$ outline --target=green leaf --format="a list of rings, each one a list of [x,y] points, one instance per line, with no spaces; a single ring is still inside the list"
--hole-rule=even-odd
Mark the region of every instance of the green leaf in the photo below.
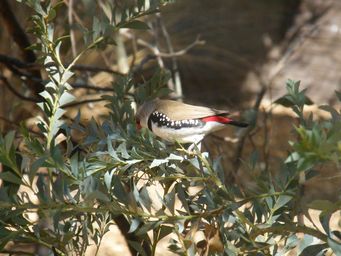
[[[319,214],[319,219],[321,224],[323,228],[327,235],[328,234],[329,236],[330,232],[329,223],[331,218],[331,214],[326,214],[322,211],[320,215]]]
[[[177,183],[175,187],[178,197],[181,202],[183,207],[186,211],[188,213],[190,213],[190,211],[186,197],[186,195],[185,191],[182,187],[182,184],[178,183]]]
[[[131,158],[129,154],[128,153],[127,149],[126,142],[121,143],[117,148],[116,151],[120,153],[121,153],[122,158],[126,159],[130,159]]]
[[[104,181],[107,189],[110,190],[111,188],[111,184],[113,175],[116,169],[115,167],[115,169],[108,171],[104,174]]]
[[[173,227],[164,225],[163,224],[160,228],[158,239],[160,240],[173,232]]]
[[[167,193],[164,198],[164,200],[165,204],[171,213],[172,214],[174,215],[175,199],[175,189],[173,188],[171,192]]]
[[[138,20],[134,20],[132,21],[131,21],[127,23],[125,23],[121,26],[119,27],[123,28],[127,28],[141,30],[146,30],[151,28],[144,22]]]
[[[56,13],[55,9],[50,9],[49,14],[48,12],[48,17],[47,18],[50,23],[56,16]]]
[[[128,240],[129,245],[133,247],[139,254],[139,255],[146,256],[147,256],[147,255],[144,250],[140,243],[139,243],[135,241]]]
[[[291,106],[295,105],[291,98],[292,97],[290,97],[287,95],[284,96],[274,101],[275,104],[277,104],[281,105],[285,107],[293,107]]]
[[[128,204],[127,192],[125,190],[121,182],[121,181],[117,175],[114,175],[112,180],[113,182],[113,193],[119,201],[125,204]]]
[[[75,97],[71,94],[67,92],[64,92],[61,96],[59,100],[60,107],[61,106],[65,105],[67,104],[73,101],[74,101]]]
[[[172,153],[164,160],[172,160],[179,161],[183,161],[184,159],[182,156],[176,155]]]
[[[45,161],[46,161],[48,157],[46,156],[42,156],[40,157],[32,163],[29,173],[29,179],[32,183],[36,175],[36,171],[37,172],[39,168],[44,167],[45,167]]]
[[[11,172],[7,171],[8,172],[4,172],[0,173],[0,179],[16,184],[21,185],[22,183],[22,182],[21,178]]]
[[[5,149],[8,154],[13,146],[14,139],[15,135],[15,131],[11,131],[7,133],[4,139],[5,143]]]
[[[112,142],[109,136],[108,135],[107,140],[108,152],[109,154],[115,161],[122,162],[122,161],[118,156],[114,148],[113,147]]]
[[[149,231],[153,229],[154,229],[159,226],[160,222],[158,221],[150,221],[152,222],[145,223],[137,230],[136,235],[140,236],[145,234]]]
[[[144,186],[140,189],[139,194],[139,202],[145,206],[149,212],[151,211],[152,201],[150,197],[146,186]]]
[[[149,168],[152,168],[160,166],[162,164],[167,163],[170,161],[166,159],[154,159],[150,165]]]
[[[132,233],[133,232],[138,228],[141,223],[141,221],[139,219],[135,218],[134,218],[131,223],[130,226],[128,233]]]

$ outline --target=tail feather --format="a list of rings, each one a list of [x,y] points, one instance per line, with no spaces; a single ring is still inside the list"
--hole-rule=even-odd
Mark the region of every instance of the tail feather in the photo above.
[[[232,120],[227,124],[233,125],[239,127],[247,127],[250,125],[248,123],[237,121]]]
[[[246,127],[250,124],[248,124],[244,122],[236,121],[224,116],[217,115],[215,116],[211,116],[202,118],[201,120],[204,122],[219,122],[219,123],[232,125],[240,127]]]

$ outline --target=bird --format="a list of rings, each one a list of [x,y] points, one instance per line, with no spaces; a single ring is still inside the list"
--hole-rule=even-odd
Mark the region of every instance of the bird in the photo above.
[[[229,112],[225,110],[220,110],[212,108],[187,104],[173,100],[155,99],[144,102],[138,109],[135,116],[137,128],[146,128],[148,129],[157,136],[169,142],[175,143],[176,142],[183,144],[190,143],[195,144],[199,144],[207,134],[220,130],[229,125],[240,127],[248,127],[247,123],[234,120],[229,117]]]

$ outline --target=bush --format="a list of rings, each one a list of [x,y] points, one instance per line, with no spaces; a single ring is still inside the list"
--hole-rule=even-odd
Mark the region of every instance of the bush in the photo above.
[[[314,121],[312,114],[307,118],[303,115],[305,103],[310,103],[303,91],[299,91],[299,82],[288,80],[287,93],[278,103],[291,107],[298,117],[298,124],[294,128],[297,139],[291,142],[292,152],[282,163],[282,169],[276,177],[272,177],[265,171],[256,177],[257,192],[245,193],[238,186],[225,183],[225,173],[218,159],[212,160],[207,152],[189,152],[181,145],[166,145],[147,130],[137,131],[135,124],[132,103],[167,95],[169,91],[164,86],[169,78],[167,71],[159,70],[150,79],[137,86],[131,74],[119,77],[112,86],[114,93],[110,96],[105,96],[111,113],[102,124],[92,120],[85,126],[80,121],[80,113],[70,122],[63,120],[65,106],[73,101],[69,79],[74,75],[70,69],[87,50],[104,45],[109,42],[108,31],[124,28],[146,28],[146,24],[136,19],[154,12],[162,3],[157,3],[146,9],[143,1],[137,1],[137,7],[130,7],[122,12],[121,20],[110,26],[106,23],[95,22],[91,32],[85,34],[88,44],[81,53],[66,67],[59,53],[66,37],[54,38],[53,22],[60,6],[51,4],[41,5],[40,1],[24,1],[35,10],[32,31],[38,42],[32,47],[38,51],[45,67],[48,80],[41,95],[45,100],[38,104],[44,114],[39,123],[40,134],[33,133],[23,125],[19,131],[12,131],[0,137],[0,160],[2,164],[0,196],[0,251],[7,252],[13,249],[5,246],[10,242],[17,244],[38,244],[56,255],[82,255],[93,240],[98,249],[103,237],[113,224],[118,225],[128,242],[130,250],[135,255],[155,255],[158,242],[171,233],[168,249],[179,255],[282,255],[296,248],[296,255],[321,255],[330,249],[337,255],[341,255],[340,232],[331,229],[329,223],[331,214],[340,209],[340,202],[319,201],[300,207],[300,194],[304,180],[314,177],[314,171],[318,165],[328,163],[338,166],[340,157],[341,122],[340,113],[330,106],[320,107],[332,114],[330,120]],[[300,223],[296,217],[307,213],[308,208],[321,209],[320,220],[323,230]],[[76,144],[73,140],[72,133],[84,134],[82,140]],[[32,213],[38,214],[37,220],[32,219]],[[252,159],[244,164],[252,165]],[[305,234],[300,239],[298,233]],[[65,139],[60,142],[61,135]]]

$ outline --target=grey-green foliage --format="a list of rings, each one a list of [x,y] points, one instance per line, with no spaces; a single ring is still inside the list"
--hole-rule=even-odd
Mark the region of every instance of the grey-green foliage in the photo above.
[[[24,127],[17,133],[12,132],[0,137],[0,158],[3,168],[0,176],[4,183],[0,190],[0,252],[8,242],[44,245],[56,254],[83,255],[91,240],[98,246],[116,217],[123,214],[130,224],[129,232],[142,239],[127,242],[142,255],[147,255],[140,241],[144,241],[150,246],[151,254],[155,254],[159,240],[170,234],[169,249],[179,255],[193,255],[206,252],[221,255],[284,255],[295,247],[300,255],[321,255],[330,247],[336,253],[340,252],[339,234],[329,227],[330,214],[339,209],[341,204],[324,201],[315,202],[311,206],[322,210],[320,218],[324,231],[299,225],[294,217],[302,210],[296,206],[300,203],[298,175],[302,172],[310,172],[318,163],[333,162],[337,165],[340,157],[339,142],[339,112],[330,107],[322,107],[332,114],[332,119],[314,123],[311,118],[306,119],[303,114],[304,106],[307,102],[304,92],[299,91],[299,82],[288,81],[287,87],[288,91],[284,101],[287,106],[291,106],[298,116],[300,125],[295,128],[298,140],[291,142],[293,149],[288,159],[283,159],[282,169],[278,177],[272,178],[264,172],[254,180],[258,186],[249,197],[238,186],[225,184],[225,173],[218,159],[213,161],[206,152],[188,152],[180,145],[168,145],[156,138],[147,130],[138,131],[135,125],[132,103],[168,94],[168,90],[163,87],[169,76],[167,72],[159,70],[147,81],[139,85],[134,84],[131,75],[119,77],[113,85],[114,92],[112,96],[105,96],[111,113],[102,124],[92,120],[85,126],[81,124],[79,114],[70,124],[63,121],[63,106],[72,100],[68,80],[72,75],[70,69],[80,55],[65,68],[59,53],[64,37],[55,39],[52,25],[53,19],[58,14],[54,5],[41,6],[39,1],[26,1],[35,11],[33,32],[40,40],[35,46],[40,52],[49,80],[42,95],[47,99],[39,105],[45,114],[39,124],[41,137],[31,133]],[[135,18],[150,13],[143,8],[144,1],[136,1],[139,6],[121,11],[121,21],[108,19],[115,8],[108,3],[105,10],[107,23],[94,23],[92,38],[85,50],[105,42],[107,28],[142,27],[140,22],[134,22]],[[84,139],[76,145],[71,139],[73,132],[85,134]],[[62,131],[66,136],[65,146],[56,143],[56,137]],[[24,138],[25,148],[20,151],[14,135]],[[28,218],[28,212],[38,213],[39,222]],[[204,236],[199,242],[193,238],[201,231]],[[301,231],[306,235],[301,240],[295,235]],[[252,166],[256,165],[257,157],[252,157]],[[20,190],[18,186],[24,186],[30,193]],[[41,225],[45,220],[49,220],[50,225]],[[39,200],[32,200],[32,194]]]

